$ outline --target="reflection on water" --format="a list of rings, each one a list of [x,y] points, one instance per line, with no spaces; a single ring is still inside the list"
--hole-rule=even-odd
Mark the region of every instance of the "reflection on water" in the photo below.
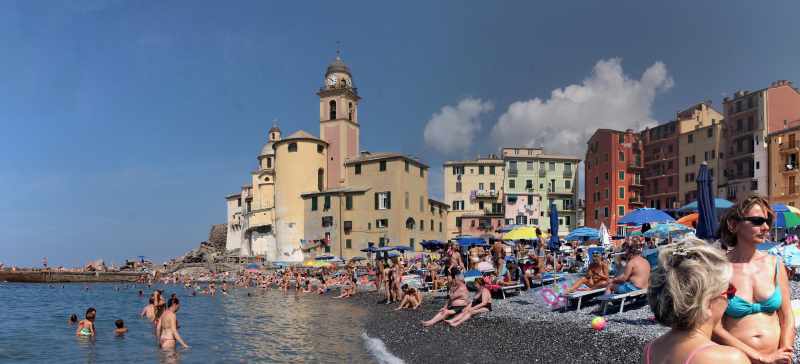
[[[314,362],[374,362],[365,348],[361,321],[365,314],[363,309],[338,300],[313,294],[284,294],[276,290],[235,289],[229,296],[191,296],[189,291],[179,286],[164,286],[165,296],[177,293],[182,303],[178,316],[181,334],[190,348],[167,352],[158,349],[150,323],[138,317],[151,289],[142,286],[93,284],[87,292],[83,285],[71,284],[60,286],[0,283],[0,301],[5,306],[0,312],[0,362],[40,363],[45,362],[77,363],[126,362],[204,363],[257,362],[303,363]],[[68,315],[75,312],[81,319],[89,306],[97,308],[96,338],[90,339],[75,336],[75,327],[67,324]],[[122,318],[130,331],[123,337],[113,336],[114,320]],[[145,291],[144,297],[137,296],[139,288]]]

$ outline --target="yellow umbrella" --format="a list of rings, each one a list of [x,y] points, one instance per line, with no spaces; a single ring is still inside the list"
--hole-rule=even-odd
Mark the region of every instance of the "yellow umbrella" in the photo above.
[[[507,233],[502,236],[502,240],[532,240],[537,238],[536,231],[536,226],[525,226],[523,227],[518,227]]]
[[[324,261],[312,260],[308,260],[310,261],[305,261],[302,266],[309,267],[327,267],[332,265],[331,263]]]

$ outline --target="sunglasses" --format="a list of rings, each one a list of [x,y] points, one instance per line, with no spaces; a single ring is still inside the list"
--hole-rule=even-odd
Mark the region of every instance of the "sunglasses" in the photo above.
[[[736,294],[737,290],[735,286],[730,283],[729,284],[727,289],[724,293],[730,301]]]
[[[749,216],[741,218],[742,221],[747,221],[751,223],[752,225],[756,226],[760,226],[766,223],[767,225],[771,225],[771,219],[763,217],[755,216]]]

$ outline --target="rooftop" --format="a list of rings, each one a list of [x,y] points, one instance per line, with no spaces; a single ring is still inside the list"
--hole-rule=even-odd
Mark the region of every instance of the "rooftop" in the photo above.
[[[430,167],[417,159],[400,153],[386,152],[377,152],[373,153],[369,152],[362,152],[358,157],[345,160],[345,165],[363,162],[370,162],[384,160],[399,159],[403,159],[419,165],[424,168],[428,168]]]
[[[296,140],[310,140],[326,144],[328,143],[321,139],[320,139],[313,135],[303,130],[299,130],[285,138],[278,141],[274,142],[273,146],[283,143],[287,141]]]

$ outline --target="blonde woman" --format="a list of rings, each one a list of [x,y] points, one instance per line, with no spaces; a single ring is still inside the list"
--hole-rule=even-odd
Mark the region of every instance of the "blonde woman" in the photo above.
[[[794,324],[789,285],[786,272],[780,260],[763,252],[757,251],[756,246],[766,241],[775,215],[768,203],[763,197],[753,195],[736,204],[725,213],[720,224],[720,235],[722,247],[727,249],[727,256],[733,267],[731,282],[737,289],[737,294],[731,298],[720,325],[715,328],[714,335],[716,341],[722,344],[733,346],[741,350],[754,362],[767,363],[779,363],[790,362],[795,337]]]
[[[651,276],[648,294],[649,305],[656,319],[660,324],[670,327],[670,331],[646,345],[644,349],[644,360],[645,364],[710,363],[738,364],[750,362],[745,354],[735,348],[714,343],[711,339],[715,327],[720,321],[726,309],[729,297],[735,294],[735,289],[730,283],[732,267],[722,251],[695,238],[687,238],[677,243],[666,246],[660,251],[658,267]]]

